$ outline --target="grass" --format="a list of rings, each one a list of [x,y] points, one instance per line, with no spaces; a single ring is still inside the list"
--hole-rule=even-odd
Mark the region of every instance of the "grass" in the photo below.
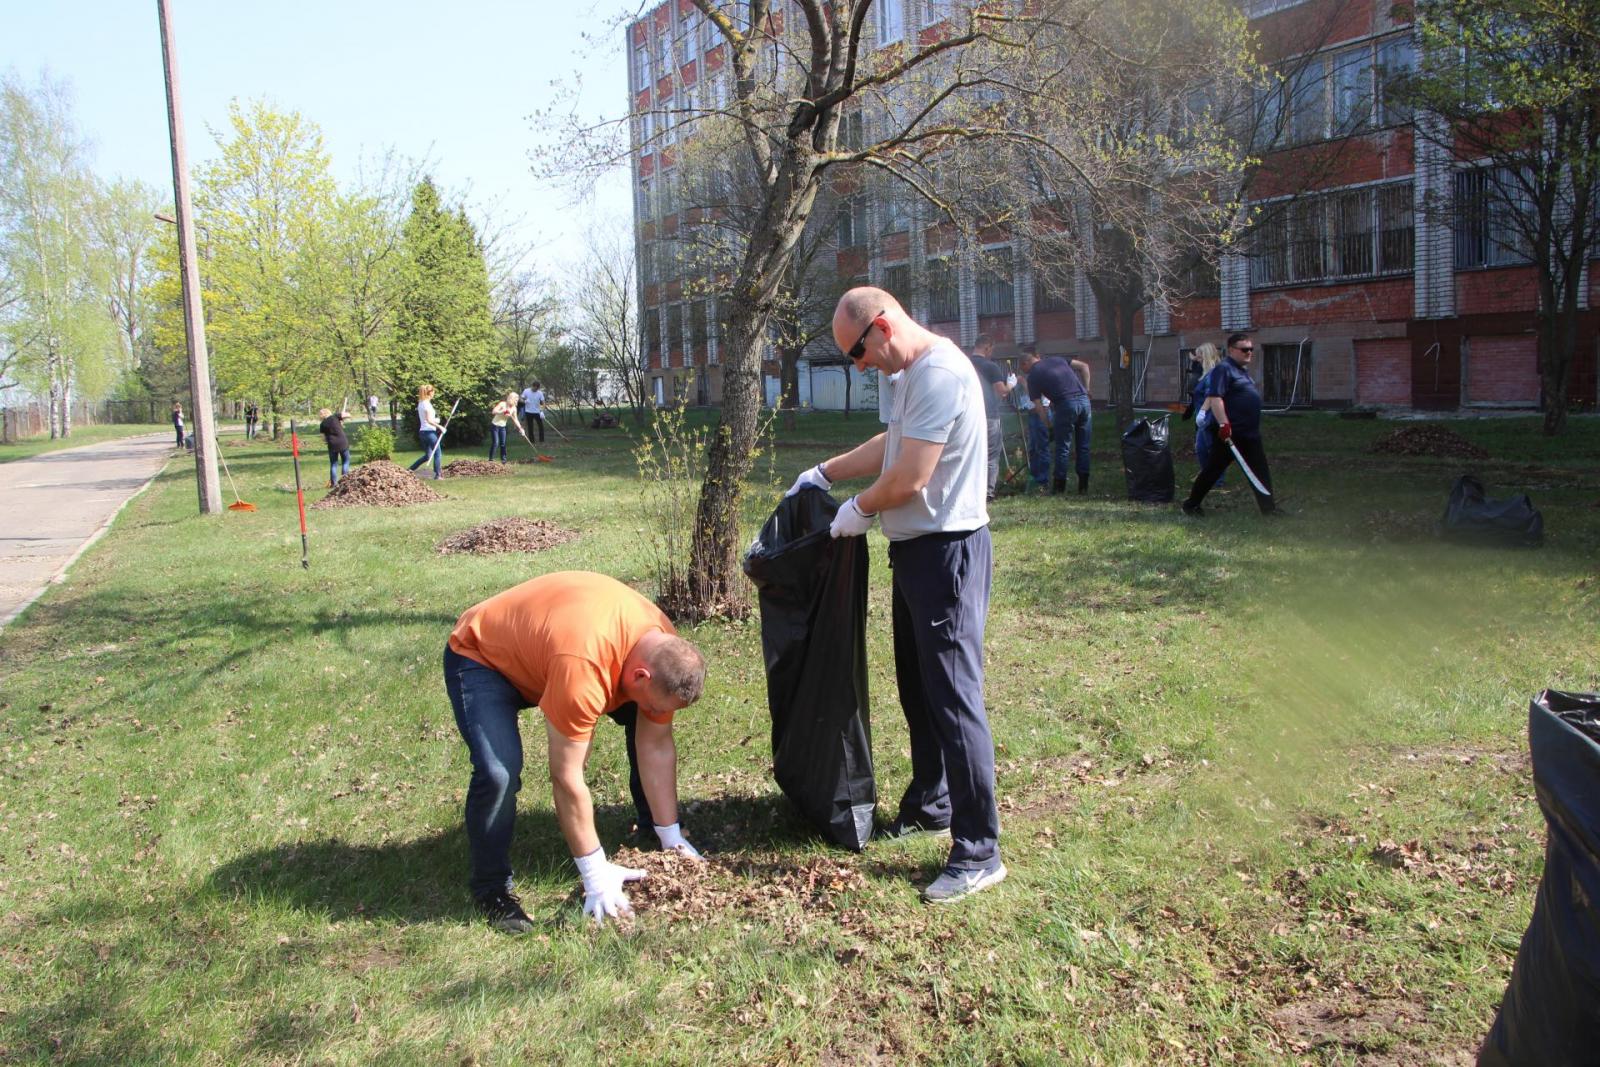
[[[596,568],[649,589],[648,521],[623,433],[588,430],[542,446],[557,462],[518,467],[510,479],[445,480],[446,502],[397,510],[311,511],[311,570],[301,570],[289,457],[279,446],[230,440],[223,447],[255,514],[196,517],[191,477],[174,464],[71,574],[6,631],[0,658],[0,1059],[8,1062],[723,1063],[1469,1062],[1503,991],[1540,875],[1543,833],[1525,752],[1526,703],[1539,688],[1600,689],[1595,623],[1600,591],[1600,422],[1579,418],[1559,443],[1539,438],[1533,418],[1450,423],[1496,458],[1476,466],[1494,494],[1526,488],[1546,514],[1547,547],[1515,553],[1441,546],[1416,530],[1440,512],[1460,462],[1370,455],[1368,445],[1394,425],[1298,415],[1268,425],[1273,474],[1293,518],[1263,523],[1241,486],[1212,499],[1203,523],[1122,501],[1110,418],[1100,414],[1090,498],[1003,497],[993,508],[996,566],[986,649],[1009,881],[961,906],[933,910],[915,898],[942,858],[939,842],[912,840],[841,858],[800,825],[770,781],[759,623],[709,624],[688,631],[713,665],[706,698],[679,718],[680,786],[689,836],[710,850],[778,870],[833,855],[865,877],[816,904],[781,900],[692,924],[645,917],[630,934],[576,922],[575,877],[555,824],[533,732],[513,858],[538,934],[509,940],[472,921],[459,816],[468,769],[439,676],[441,645],[458,612],[492,592],[549,569]],[[909,775],[903,723],[895,706],[884,541],[873,533],[869,613],[874,752],[881,800],[889,813]],[[510,513],[550,519],[580,532],[580,539],[533,557],[438,557],[432,547],[450,532]],[[871,420],[811,414],[776,440],[778,482],[867,434]],[[630,813],[620,731],[601,726],[589,770],[607,848],[622,840]],[[783,486],[759,484],[746,508],[752,532]]]
[[[0,464],[50,452],[155,432],[173,433],[170,425],[109,424],[80,426],[74,427],[69,437],[52,439],[47,435],[25,438],[9,443],[0,443]]]

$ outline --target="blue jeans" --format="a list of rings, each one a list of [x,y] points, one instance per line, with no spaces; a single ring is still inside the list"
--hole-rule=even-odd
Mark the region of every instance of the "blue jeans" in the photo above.
[[[1029,467],[1031,479],[1036,486],[1043,487],[1048,484],[1050,460],[1049,444],[1050,440],[1050,432],[1042,411],[1037,407],[1024,413],[1026,429]]]
[[[329,461],[330,467],[329,480],[331,484],[337,484],[340,479],[340,468],[342,464],[342,474],[348,477],[350,466],[348,448],[342,449],[336,449],[329,447]]]
[[[432,466],[434,479],[440,478],[442,459],[442,443],[438,432],[431,429],[420,429],[418,434],[424,454],[409,466],[408,470],[415,471],[427,461],[429,451],[432,450],[433,457]]]
[[[503,425],[499,426],[491,425],[491,440],[489,446],[488,459],[493,460],[498,447],[501,461],[505,463],[507,456],[506,446],[507,440],[507,427]]]
[[[992,579],[992,543],[987,526],[971,532],[930,534],[891,543],[893,640],[897,686],[908,728],[913,775],[900,804],[899,817],[926,826],[950,826],[953,839],[947,865],[960,870],[988,869],[999,862],[999,823],[995,791],[994,746],[984,703],[983,639]]]
[[[469,887],[475,899],[512,887],[510,848],[514,831],[516,798],[521,786],[523,752],[518,713],[530,704],[500,672],[459,654],[447,646],[442,657],[445,683],[460,734],[468,747],[472,768],[465,804],[465,826],[469,844],[470,872]],[[624,728],[630,772],[630,787],[641,832],[653,824],[637,767],[635,740],[637,707],[630,703],[608,714]]]
[[[1052,434],[1051,447],[1054,481],[1065,482],[1069,463],[1073,458],[1072,453],[1076,453],[1075,461],[1076,473],[1086,477],[1090,472],[1090,448],[1092,421],[1090,402],[1086,395],[1069,400],[1065,405],[1055,405],[1052,409]]]

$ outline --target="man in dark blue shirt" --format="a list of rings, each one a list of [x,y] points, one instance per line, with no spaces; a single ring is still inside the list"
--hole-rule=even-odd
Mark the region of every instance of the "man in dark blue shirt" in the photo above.
[[[1264,494],[1251,485],[1261,514],[1273,514],[1275,510],[1270,473],[1261,438],[1261,397],[1248,370],[1255,350],[1253,340],[1243,332],[1228,336],[1226,357],[1219,361],[1205,380],[1205,408],[1212,418],[1212,429],[1216,442],[1206,463],[1197,476],[1182,509],[1186,514],[1197,516],[1203,514],[1201,502],[1235,457],[1228,445],[1230,441],[1268,492]]]
[[[1075,451],[1079,495],[1086,495],[1090,471],[1091,408],[1089,394],[1091,369],[1083,361],[1056,356],[1039,359],[1036,355],[1024,354],[1020,366],[1026,378],[1029,397],[1036,403],[1042,398],[1049,400],[1051,419],[1052,493],[1065,493],[1067,466]]]

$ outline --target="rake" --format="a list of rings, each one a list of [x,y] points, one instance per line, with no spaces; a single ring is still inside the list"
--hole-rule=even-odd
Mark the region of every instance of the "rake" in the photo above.
[[[240,512],[253,512],[257,510],[255,504],[243,501],[239,494],[236,483],[231,474],[219,442],[214,442],[217,452],[225,473],[234,492],[236,499],[233,504],[228,505],[228,510]]]

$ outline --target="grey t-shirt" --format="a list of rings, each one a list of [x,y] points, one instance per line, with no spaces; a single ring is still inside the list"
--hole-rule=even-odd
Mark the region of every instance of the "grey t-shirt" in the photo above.
[[[889,419],[883,468],[887,470],[899,456],[903,437],[944,445],[928,485],[904,504],[882,511],[881,528],[891,541],[905,540],[930,533],[972,531],[987,525],[987,429],[982,392],[984,387],[970,359],[952,342],[943,342],[933,346],[901,372],[896,381],[889,382]]]

